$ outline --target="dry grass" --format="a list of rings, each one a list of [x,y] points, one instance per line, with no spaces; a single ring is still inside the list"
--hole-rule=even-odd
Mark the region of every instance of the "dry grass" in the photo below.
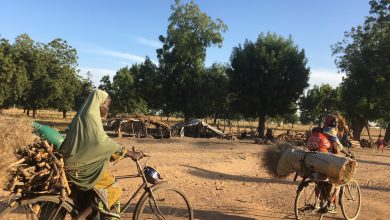
[[[17,160],[17,159],[14,153],[15,149],[26,146],[27,145],[33,143],[36,138],[33,134],[33,130],[32,123],[31,119],[25,118],[17,118],[6,116],[0,116],[0,169],[0,186],[3,186],[5,180],[7,176],[5,172],[10,163]]]
[[[283,144],[278,144],[271,146],[264,150],[261,161],[262,163],[262,167],[264,167],[270,175],[274,177],[282,178],[285,176],[282,176],[278,175],[277,170],[278,163],[281,156],[282,156],[283,152],[286,148],[290,148],[293,146],[287,143],[281,143]]]
[[[68,112],[66,120],[62,118],[62,113],[54,110],[38,110],[38,118],[33,119],[38,122],[49,126],[54,127],[62,132],[64,132],[71,121],[76,114],[76,112]],[[229,133],[238,134],[244,131],[250,132],[254,132],[256,130],[258,123],[257,121],[247,121],[243,120],[235,121],[231,121],[231,129],[229,126],[227,120],[219,119],[218,118],[216,126],[220,126],[218,127],[225,132]],[[266,123],[266,128],[270,128],[274,129],[274,134],[276,136],[285,132],[288,130],[292,130],[298,132],[305,132],[310,130],[315,125],[309,125],[295,124],[293,128],[291,124],[285,124],[279,125],[275,123]],[[172,125],[183,121],[183,118],[154,116],[150,116],[154,120],[163,122],[171,126]],[[25,117],[25,113],[23,113],[23,109],[12,108],[10,109],[4,110],[4,114],[9,116],[18,117]],[[370,132],[374,140],[376,140],[379,134],[384,135],[385,130],[376,128],[370,128]],[[204,120],[209,124],[214,126],[214,120],[211,118],[205,118]],[[362,138],[368,139],[368,132],[364,129],[362,133]]]

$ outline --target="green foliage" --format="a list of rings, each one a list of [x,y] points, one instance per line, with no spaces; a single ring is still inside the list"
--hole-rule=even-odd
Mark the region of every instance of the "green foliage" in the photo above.
[[[138,71],[134,71],[133,76],[134,84],[137,93],[142,99],[146,101],[148,107],[150,112],[155,113],[159,110],[163,108],[163,104],[165,99],[164,95],[162,91],[162,77],[161,73],[156,65],[151,61],[149,57],[146,57],[145,61],[140,64]]]
[[[286,114],[282,116],[284,122],[287,123],[291,123],[293,125],[299,122],[299,117],[297,113],[296,112],[292,113]]]
[[[324,116],[327,114],[340,110],[341,103],[340,90],[339,88],[334,89],[328,84],[323,84],[320,86],[315,85],[312,89],[308,90],[304,96],[300,98],[299,102],[299,106],[301,113],[300,118],[302,123],[306,124],[311,123],[320,125]]]
[[[147,112],[147,104],[138,94],[134,83],[133,76],[139,73],[139,65],[133,65],[131,68],[127,67],[122,68],[118,70],[113,78],[112,84],[108,76],[104,76],[101,81],[103,84],[100,85],[99,88],[104,89],[108,92],[112,100],[112,103],[110,108],[110,112],[114,114],[121,113],[135,113],[135,114]]]
[[[91,73],[89,72],[87,72],[87,77],[85,78],[80,77],[81,89],[79,94],[78,95],[75,100],[75,110],[78,110],[85,101],[89,95],[95,88],[91,79]]]
[[[307,61],[303,50],[299,50],[294,44],[291,38],[285,39],[281,36],[269,33],[266,35],[260,34],[256,42],[246,40],[244,44],[234,48],[231,57],[231,69],[230,73],[232,98],[232,110],[242,114],[246,117],[259,117],[259,132],[261,136],[264,131],[265,116],[269,116],[282,115],[294,112],[295,103],[308,85],[309,73],[309,69],[306,65]]]
[[[77,51],[69,45],[63,40],[58,38],[45,45],[45,52],[49,54],[47,70],[53,86],[51,89],[50,98],[53,106],[64,112],[69,111],[75,109],[75,100],[77,96],[81,93],[82,87],[81,81],[76,73],[77,61]]]
[[[165,95],[166,102],[163,109],[166,113],[180,111],[184,113],[186,119],[198,116],[199,110],[199,104],[195,97],[200,93],[198,85],[201,76],[204,69],[204,63],[206,55],[206,48],[213,45],[221,46],[223,39],[221,32],[227,31],[227,26],[218,18],[215,22],[206,14],[200,11],[199,7],[193,2],[182,4],[177,0],[172,7],[172,13],[169,19],[169,23],[166,37],[161,35],[158,39],[163,43],[163,47],[157,50],[157,54],[160,65],[160,70],[163,76],[162,88]]]
[[[6,39],[2,38],[0,40],[0,108],[4,108],[16,103],[22,95],[25,89],[27,81],[27,77],[26,70],[16,58],[14,54],[12,45]]]
[[[31,39],[27,34],[23,34],[17,37],[13,45],[13,53],[15,57],[15,62],[21,68],[26,70],[27,79],[22,97],[21,104],[24,108],[37,110],[41,108],[54,107],[65,112],[75,108],[75,97],[80,93],[81,87],[79,78],[76,73],[77,61],[77,51],[61,39],[55,39],[47,44],[36,42]]]
[[[341,85],[342,91],[342,97],[347,115],[353,120],[359,122],[359,128],[364,125],[360,123],[374,120],[382,118],[389,122],[390,120],[390,22],[390,1],[386,0],[370,0],[370,16],[366,17],[365,23],[361,26],[353,27],[350,31],[345,33],[343,41],[339,42],[332,47],[333,53],[336,57],[336,63],[338,68],[347,74]]]
[[[206,116],[214,116],[214,118],[218,118],[222,117],[225,118],[229,118],[229,99],[230,89],[229,78],[227,74],[227,66],[225,65],[214,63],[211,67],[206,69],[206,70],[202,75],[199,89],[200,91],[199,104],[200,102],[201,112]]]

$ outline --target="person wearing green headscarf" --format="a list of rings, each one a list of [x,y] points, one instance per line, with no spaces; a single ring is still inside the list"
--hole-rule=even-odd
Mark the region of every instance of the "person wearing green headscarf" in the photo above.
[[[93,189],[98,193],[102,191],[101,195],[107,200],[103,201],[108,209],[119,199],[121,190],[120,188],[113,185],[115,178],[106,170],[112,155],[116,154],[125,155],[126,149],[109,138],[103,128],[102,119],[107,116],[111,100],[106,92],[98,89],[90,94],[77,113],[69,127],[66,138],[60,148],[63,153],[66,172],[69,179],[72,182],[81,190],[85,191]]]

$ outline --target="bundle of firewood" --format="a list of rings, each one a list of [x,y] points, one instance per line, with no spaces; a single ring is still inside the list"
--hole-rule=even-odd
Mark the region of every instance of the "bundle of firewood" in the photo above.
[[[287,132],[285,133],[283,133],[277,136],[277,138],[276,138],[278,142],[287,142],[297,146],[303,146],[306,144],[307,134],[308,133],[302,133],[298,132],[294,134],[295,133],[291,133]]]
[[[6,185],[5,189],[13,193],[34,193],[55,192],[59,192],[63,189],[65,189],[67,193],[71,193],[65,176],[64,165],[62,157],[59,153],[53,152],[53,146],[49,145],[46,141],[38,141],[34,143],[18,149],[14,152],[19,160],[9,165],[8,169],[9,175],[8,183]]]

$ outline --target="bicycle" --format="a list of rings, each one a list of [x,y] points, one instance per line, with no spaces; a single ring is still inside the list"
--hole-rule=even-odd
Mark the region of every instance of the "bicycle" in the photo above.
[[[121,218],[128,209],[135,198],[143,192],[136,205],[133,214],[132,220],[151,219],[167,220],[170,219],[193,219],[193,209],[187,196],[179,189],[168,185],[166,181],[162,181],[158,176],[150,176],[147,169],[154,169],[146,165],[146,160],[142,166],[140,160],[143,158],[151,158],[148,154],[140,152],[129,157],[136,163],[138,174],[121,176],[117,179],[132,178],[142,178],[143,183],[138,188],[124,206],[120,213],[105,212],[95,208],[92,209],[102,216],[110,218]],[[9,200],[4,209],[0,211],[0,219],[22,219],[22,214],[25,214],[26,219],[75,219],[80,218],[81,210],[78,209],[78,205],[72,198],[72,196],[67,194],[65,186],[60,192],[50,193],[34,193],[22,195],[18,198]]]
[[[294,204],[294,212],[296,219],[312,219],[317,217],[321,220],[324,215],[328,213],[327,207],[330,196],[330,191],[333,184],[325,178],[319,179],[314,177],[314,172],[308,169],[306,173],[303,177],[298,187]],[[340,186],[338,197],[338,202],[341,208],[342,213],[345,219],[349,220],[353,220],[357,218],[360,212],[361,206],[361,192],[358,183],[353,179]],[[298,172],[294,178],[295,182],[298,175]]]

